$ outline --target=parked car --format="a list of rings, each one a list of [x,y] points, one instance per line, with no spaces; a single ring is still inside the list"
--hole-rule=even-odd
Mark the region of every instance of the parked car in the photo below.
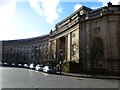
[[[24,64],[24,68],[28,68],[29,67],[28,64]]]
[[[30,64],[29,67],[31,69],[35,69],[35,65],[34,64]]]
[[[56,69],[52,66],[46,66],[43,68],[43,72],[48,73],[56,73]]]
[[[12,62],[12,66],[15,66],[14,62],[13,64]]]
[[[43,71],[43,69],[44,65],[40,64],[37,64],[35,68],[37,71]]]
[[[6,62],[5,62],[1,65],[4,66],[8,66],[10,65]]]
[[[18,67],[22,67],[22,64],[18,64]]]
[[[2,62],[0,62],[0,66],[2,66]]]

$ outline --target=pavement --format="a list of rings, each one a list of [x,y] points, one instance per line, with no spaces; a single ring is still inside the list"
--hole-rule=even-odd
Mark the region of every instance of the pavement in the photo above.
[[[80,77],[85,78],[89,78],[102,79],[109,79],[120,80],[120,76],[112,76],[108,75],[110,76],[106,75],[96,75],[94,76],[90,74],[84,74],[72,73],[68,73],[62,72],[62,75],[74,77]],[[57,72],[57,74],[60,74],[60,72]]]
[[[2,85],[1,87],[5,89],[6,88],[8,88],[7,90],[9,90],[9,88],[15,88],[19,88],[21,89],[19,90],[24,90],[20,88],[36,88],[34,89],[37,90],[40,88],[73,88],[73,89],[74,90],[74,88],[83,88],[83,89],[86,88],[86,89],[89,88],[95,88],[95,89],[98,88],[97,90],[100,88],[104,88],[106,90],[111,90],[110,88],[112,88],[112,90],[118,90],[119,89],[114,89],[119,87],[118,82],[118,80],[108,79],[103,79],[87,78],[82,78],[80,75],[82,74],[71,74],[70,76],[70,73],[66,73],[66,74],[62,72],[62,75],[56,74],[51,74],[40,72],[34,70],[21,68],[2,67],[1,69],[0,67],[1,71],[0,74],[2,78],[0,78],[1,85]],[[95,90],[93,89],[91,89],[93,90]]]

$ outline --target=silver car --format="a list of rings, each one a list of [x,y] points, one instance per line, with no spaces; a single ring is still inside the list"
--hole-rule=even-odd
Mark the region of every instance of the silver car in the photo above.
[[[29,67],[28,64],[24,64],[24,67],[27,68]]]
[[[31,69],[35,69],[35,68],[34,64],[30,64],[29,67]]]
[[[22,64],[18,64],[18,67],[22,67]]]
[[[44,65],[40,64],[37,64],[35,68],[37,71],[43,71],[43,69]]]
[[[56,73],[56,68],[55,70],[53,66],[46,66],[43,68],[43,72],[48,73]]]

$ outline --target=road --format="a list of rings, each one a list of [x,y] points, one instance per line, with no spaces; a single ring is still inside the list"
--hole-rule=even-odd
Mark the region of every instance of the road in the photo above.
[[[41,72],[40,72],[33,70],[21,68],[2,67],[0,67],[0,68],[2,72],[0,72],[0,75],[2,75],[2,79],[1,77],[0,81],[2,81],[2,88],[118,88],[118,80],[102,79],[85,78],[75,77],[66,76],[62,75],[58,75],[48,74]]]

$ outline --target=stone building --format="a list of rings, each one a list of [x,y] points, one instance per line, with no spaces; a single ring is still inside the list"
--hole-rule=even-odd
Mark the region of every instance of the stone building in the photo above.
[[[48,61],[48,41],[49,35],[46,35],[42,36],[34,38],[25,39],[15,40],[3,41],[3,49],[2,54],[3,52],[2,62],[6,62],[10,64],[14,63],[17,64],[22,64],[29,63],[27,64],[34,63],[34,64],[41,63],[47,63]]]
[[[84,6],[79,9],[69,16],[57,24],[56,23],[56,28],[55,30],[51,32],[50,39],[50,51],[52,51],[54,57],[57,61],[58,63],[62,61],[63,67],[67,69],[64,71],[73,72],[90,72],[91,70],[105,72],[103,73],[113,72],[117,73],[119,71],[120,55],[120,5],[112,5],[112,3],[108,3],[108,6],[103,7],[95,10],[93,10]],[[62,58],[62,60],[59,60],[59,58]]]
[[[0,62],[2,62],[2,41],[0,41]]]
[[[54,62],[54,65],[59,66],[60,63],[62,63],[62,67],[63,71],[70,72],[86,72],[97,71],[105,73],[106,72],[107,73],[111,72],[117,74],[118,74],[119,69],[120,65],[120,5],[112,5],[112,3],[108,3],[108,6],[103,7],[95,10],[93,10],[87,7],[83,6],[66,18],[55,25],[55,30],[51,30],[49,34],[47,35],[34,38],[20,40],[2,41],[3,44],[2,49],[3,54],[2,56],[3,62],[7,62],[11,63],[15,62],[16,63],[41,63],[45,62],[50,64]]]

